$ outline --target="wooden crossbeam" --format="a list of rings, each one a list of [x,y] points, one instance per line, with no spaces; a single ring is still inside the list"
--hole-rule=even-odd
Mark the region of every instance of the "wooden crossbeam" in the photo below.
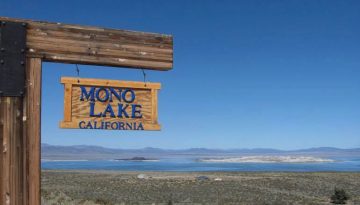
[[[99,65],[119,67],[139,68],[163,71],[172,69],[173,65],[173,37],[169,35],[121,30],[109,29],[94,27],[37,21],[0,17],[0,21],[26,22],[27,26],[27,57],[32,58],[40,58],[44,61],[54,62]]]

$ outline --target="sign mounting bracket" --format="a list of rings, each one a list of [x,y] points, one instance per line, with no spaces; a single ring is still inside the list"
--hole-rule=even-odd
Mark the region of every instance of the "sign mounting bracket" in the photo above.
[[[19,97],[24,94],[25,86],[25,74],[26,52],[26,23],[19,22],[15,22],[1,21],[0,24],[0,96],[11,97]]]

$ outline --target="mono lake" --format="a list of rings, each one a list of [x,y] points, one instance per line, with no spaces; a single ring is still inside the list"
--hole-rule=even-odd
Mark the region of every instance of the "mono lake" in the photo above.
[[[135,171],[178,171],[182,172],[203,171],[267,171],[304,172],[333,171],[337,171],[360,172],[360,158],[345,158],[331,159],[334,161],[314,162],[268,162],[264,163],[260,162],[219,162],[205,161],[190,159],[185,159],[173,158],[171,159],[165,159],[145,161],[133,161],[111,160],[88,160],[90,161],[82,160],[77,161],[75,160],[42,160],[41,167],[45,170],[102,170]]]

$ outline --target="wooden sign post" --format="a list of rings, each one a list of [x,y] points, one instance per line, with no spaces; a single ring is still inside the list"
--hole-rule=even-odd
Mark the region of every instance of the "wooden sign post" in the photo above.
[[[0,146],[0,205],[40,205],[40,191],[41,123],[40,118],[41,108],[41,73],[42,61],[54,62],[112,66],[117,67],[138,68],[165,71],[173,68],[173,38],[169,35],[100,28],[95,27],[72,25],[0,17]],[[152,104],[150,109],[149,99],[140,97],[139,104],[143,102],[144,129],[160,129],[153,107],[156,103]],[[76,100],[76,88],[80,84],[65,83],[65,89],[69,89],[69,84],[74,87],[75,91],[71,89],[71,96],[64,96],[68,98],[75,97],[71,109],[71,115],[65,113],[64,120],[62,126],[71,128],[73,120],[77,123],[86,113],[77,113],[72,108],[77,105],[84,106]],[[153,95],[161,86],[139,91],[138,96],[142,92],[151,93],[151,104],[156,99]],[[104,116],[107,120],[110,111]],[[99,107],[94,110],[94,115],[98,111]],[[134,115],[139,116],[138,111]],[[117,88],[125,87],[121,85]],[[132,121],[141,122],[134,119]]]

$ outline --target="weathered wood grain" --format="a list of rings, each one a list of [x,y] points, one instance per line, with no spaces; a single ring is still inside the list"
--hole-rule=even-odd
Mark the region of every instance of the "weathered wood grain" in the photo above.
[[[64,87],[65,90],[64,95],[64,121],[68,122],[71,121],[71,116],[72,110],[71,112],[72,102],[72,84],[65,84]]]
[[[124,30],[108,29],[96,27],[72,25],[67,24],[55,23],[0,17],[0,21],[27,22],[27,57],[38,57],[46,61],[83,64],[100,65],[119,67],[141,68],[164,71],[172,69],[173,65],[173,39],[171,35],[130,31]]]
[[[64,84],[65,95],[64,104],[64,120],[60,124],[60,128],[79,128],[79,122],[84,121],[99,122],[103,121],[110,122],[141,122],[144,126],[144,130],[160,130],[160,126],[157,119],[157,90],[161,88],[161,83],[149,83],[126,81],[113,80],[91,79],[80,78],[62,77],[60,82]],[[91,86],[100,87],[125,88],[131,88],[135,93],[135,100],[131,104],[138,104],[142,106],[141,111],[142,117],[141,119],[123,118],[113,118],[108,115],[105,117],[90,117],[90,102],[86,100],[82,101],[80,100],[81,92],[80,86],[85,86],[88,91]],[[102,102],[96,101],[94,113],[98,113],[103,112],[108,104],[112,106],[114,113],[118,114],[118,103],[124,103],[113,97],[113,102]],[[103,98],[106,93],[100,93],[99,97]],[[131,107],[127,108],[128,113],[131,113]],[[129,94],[125,97],[129,98]]]
[[[24,112],[23,118],[24,122],[24,139],[26,142],[24,146],[26,149],[26,159],[24,163],[26,167],[24,171],[26,180],[25,193],[26,193],[25,200],[24,204],[39,205],[40,203],[40,181],[41,163],[41,116],[41,70],[42,62],[40,58],[27,58],[26,73],[26,85],[27,83],[26,92],[24,98],[24,102],[25,104],[23,108]]]
[[[64,77],[61,77],[61,83],[66,84],[80,85],[91,86],[95,86],[116,87],[127,88],[148,89],[160,89],[162,84],[158,83],[140,82],[130,81],[110,80],[106,79],[102,79],[84,78]]]
[[[22,179],[23,175],[23,169],[22,165],[23,158],[22,151],[22,121],[21,123],[22,115],[22,99],[19,97],[0,97],[0,140],[1,144],[0,157],[0,204],[9,205],[18,205],[22,204],[23,196],[23,191],[22,189],[24,181]]]
[[[152,123],[157,124],[158,122],[158,93],[157,95],[158,90],[156,89],[152,89],[151,93],[152,97]]]

